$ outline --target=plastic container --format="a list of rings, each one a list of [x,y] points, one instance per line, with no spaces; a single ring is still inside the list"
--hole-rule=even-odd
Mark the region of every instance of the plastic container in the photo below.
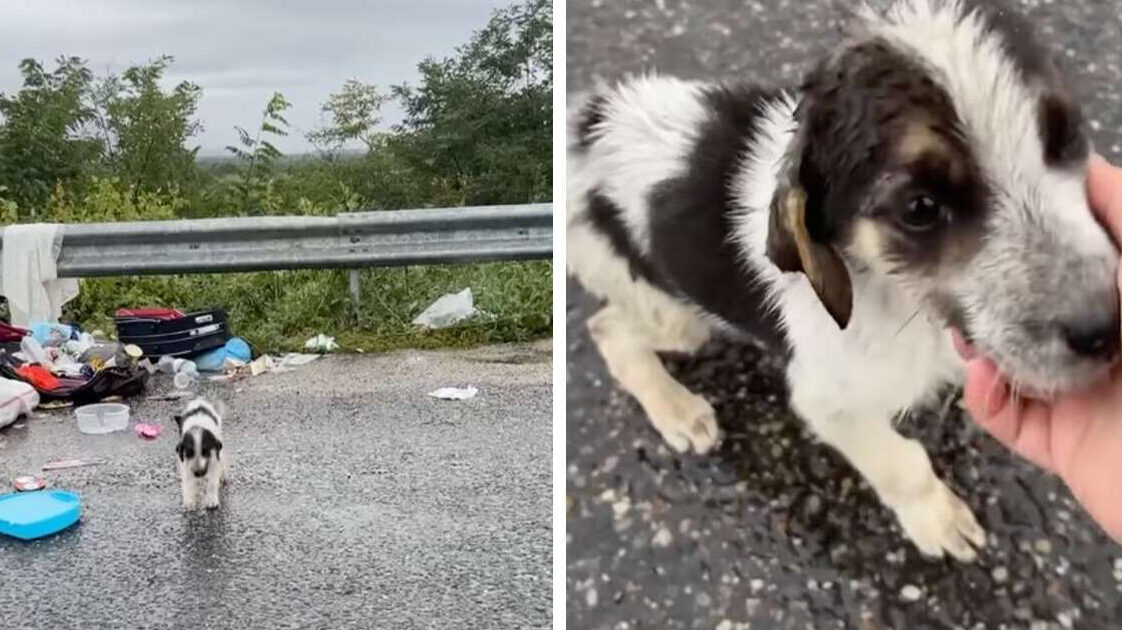
[[[185,361],[178,366],[173,378],[173,383],[176,388],[181,390],[189,388],[198,381],[199,375],[195,364],[189,361]]]
[[[127,429],[129,423],[130,411],[127,405],[112,403],[99,403],[80,407],[75,410],[79,430],[83,433],[90,434],[104,434]]]
[[[43,490],[34,492],[13,493],[0,496],[0,533],[23,540],[31,540],[54,534],[75,524],[81,518],[81,503],[77,494],[60,490]]]

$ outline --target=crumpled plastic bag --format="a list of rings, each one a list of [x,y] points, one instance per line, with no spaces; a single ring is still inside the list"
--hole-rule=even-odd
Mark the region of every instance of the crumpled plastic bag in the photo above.
[[[39,393],[29,384],[9,379],[0,378],[0,429],[15,422],[18,417],[29,415],[40,402]]]
[[[472,292],[470,287],[454,294],[446,294],[440,297],[414,319],[413,324],[430,329],[437,329],[449,327],[459,322],[475,316],[478,312],[474,306]]]
[[[307,340],[304,347],[306,349],[321,353],[334,351],[339,347],[335,340],[335,338],[324,334],[319,334]]]

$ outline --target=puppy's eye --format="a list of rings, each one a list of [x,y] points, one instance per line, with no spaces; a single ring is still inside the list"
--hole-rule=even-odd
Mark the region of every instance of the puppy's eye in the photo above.
[[[905,227],[914,230],[926,230],[935,226],[944,218],[944,208],[939,202],[929,195],[920,195],[910,201],[905,212],[901,216],[901,221]]]

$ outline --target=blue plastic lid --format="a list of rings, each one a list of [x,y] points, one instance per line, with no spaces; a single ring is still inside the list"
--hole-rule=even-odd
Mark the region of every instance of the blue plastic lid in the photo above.
[[[31,540],[54,534],[71,526],[79,520],[81,515],[80,499],[75,493],[59,490],[43,490],[34,492],[14,493],[0,496],[0,533],[24,540]]]

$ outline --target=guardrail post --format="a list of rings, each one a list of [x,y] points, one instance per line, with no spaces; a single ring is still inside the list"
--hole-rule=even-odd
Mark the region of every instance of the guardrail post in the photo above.
[[[355,313],[356,321],[361,321],[361,271],[358,269],[351,269],[349,272],[349,284],[350,296]]]

